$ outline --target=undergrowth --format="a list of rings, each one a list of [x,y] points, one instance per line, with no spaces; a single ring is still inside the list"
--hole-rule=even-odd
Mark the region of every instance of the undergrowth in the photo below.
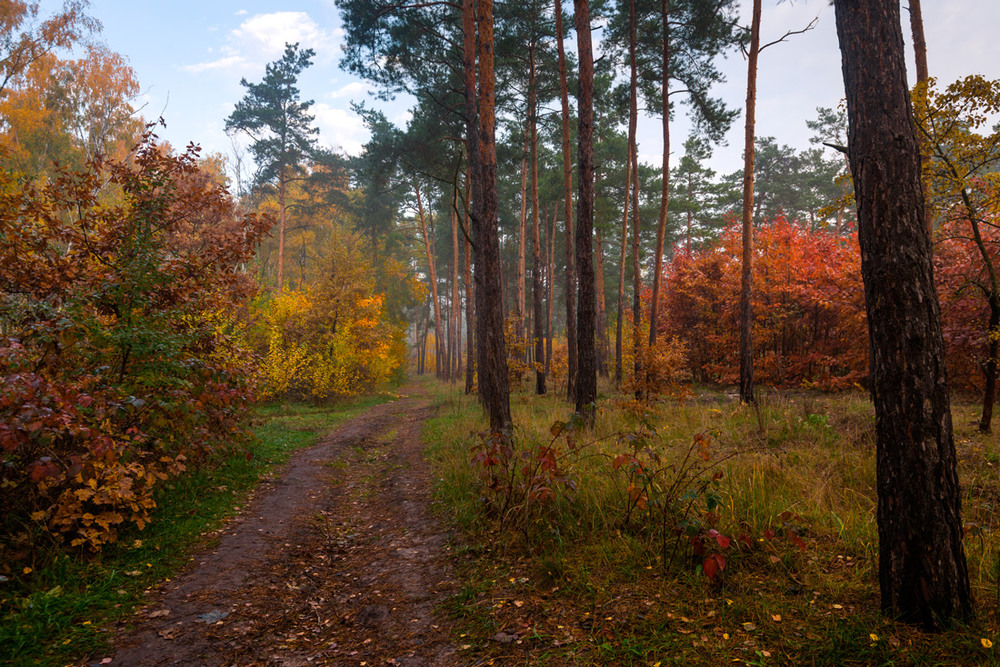
[[[746,406],[706,389],[683,401],[602,401],[594,430],[583,429],[560,396],[512,396],[515,430],[512,442],[502,442],[485,433],[480,407],[455,389],[441,389],[444,407],[424,430],[435,472],[437,506],[457,524],[462,600],[448,608],[459,621],[463,659],[523,664],[980,664],[994,660],[1000,554],[995,508],[1000,498],[1000,450],[994,437],[976,432],[972,407],[957,400],[954,407],[968,559],[979,614],[970,625],[932,636],[883,618],[879,612],[873,410],[864,394],[781,393],[764,395],[756,406]]]

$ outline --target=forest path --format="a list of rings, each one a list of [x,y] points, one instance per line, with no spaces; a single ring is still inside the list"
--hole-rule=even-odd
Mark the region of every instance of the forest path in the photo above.
[[[118,636],[114,655],[93,660],[89,664],[138,665],[450,665],[458,662],[448,629],[435,610],[455,589],[445,532],[428,510],[431,497],[429,464],[423,459],[420,432],[423,421],[433,414],[433,407],[418,387],[408,386],[401,391],[410,395],[376,407],[338,427],[315,446],[295,453],[287,464],[272,475],[221,534],[218,546],[194,557],[195,566],[151,594],[150,604],[133,619],[136,626]]]

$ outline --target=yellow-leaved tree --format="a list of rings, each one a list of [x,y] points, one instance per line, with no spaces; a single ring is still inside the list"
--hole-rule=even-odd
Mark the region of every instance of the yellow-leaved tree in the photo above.
[[[353,395],[375,389],[389,381],[406,362],[405,323],[392,317],[386,307],[386,294],[377,288],[376,269],[361,237],[356,233],[340,230],[330,236],[324,254],[326,266],[319,281],[311,286],[263,297],[255,305],[259,323],[253,334],[262,359],[260,385],[263,398],[308,397],[316,400]],[[421,288],[401,263],[387,261],[376,267],[382,278],[394,283],[407,285],[410,293]]]

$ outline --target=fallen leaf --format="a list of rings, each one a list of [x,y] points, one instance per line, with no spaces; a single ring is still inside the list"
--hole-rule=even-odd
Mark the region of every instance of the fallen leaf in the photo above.
[[[781,622],[782,618],[780,614],[775,614],[773,615],[772,616],[772,620],[775,622]]]
[[[745,631],[750,632],[756,630],[756,627],[754,623],[750,622],[743,622],[742,626]]]
[[[157,610],[159,611],[150,612],[148,615],[149,618],[156,618],[168,616],[172,612],[168,609]]]

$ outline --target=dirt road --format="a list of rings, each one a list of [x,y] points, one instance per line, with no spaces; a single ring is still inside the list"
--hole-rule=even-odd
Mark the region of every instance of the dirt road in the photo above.
[[[435,610],[453,591],[451,563],[443,530],[429,513],[430,488],[428,467],[421,455],[420,427],[432,411],[427,400],[416,395],[372,408],[363,415],[343,424],[316,446],[296,453],[228,526],[214,550],[195,556],[193,567],[151,595],[150,605],[138,615],[135,627],[118,635],[115,654],[89,664],[136,665],[449,665],[459,663],[447,627]]]

